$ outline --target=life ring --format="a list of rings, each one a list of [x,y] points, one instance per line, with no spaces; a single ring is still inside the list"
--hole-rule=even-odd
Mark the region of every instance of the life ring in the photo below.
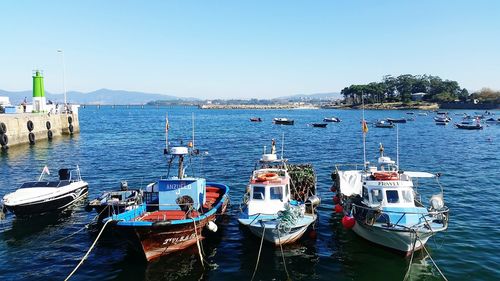
[[[264,181],[270,181],[278,179],[278,174],[274,173],[265,173],[257,176],[257,181],[263,182]]]
[[[35,137],[34,133],[30,132],[28,136],[29,142],[31,144],[35,144]]]
[[[46,121],[46,126],[47,130],[50,130],[51,129],[51,125],[50,121]]]
[[[32,121],[30,119],[27,123],[27,128],[30,132],[34,129],[34,125]]]
[[[8,136],[5,134],[0,134],[0,145],[2,146],[6,146],[8,143]]]
[[[388,180],[398,180],[398,173],[396,172],[376,172],[372,174],[374,176],[376,180],[383,180],[381,181]]]
[[[47,131],[47,136],[49,140],[52,140],[53,136],[53,132],[50,130]]]
[[[0,134],[5,134],[7,130],[7,128],[5,124],[6,123],[0,122]]]

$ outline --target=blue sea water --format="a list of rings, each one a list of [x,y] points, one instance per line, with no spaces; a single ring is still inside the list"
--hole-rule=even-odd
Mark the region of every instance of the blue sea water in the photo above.
[[[204,152],[196,165],[189,166],[187,171],[230,186],[232,206],[219,224],[219,231],[203,241],[206,258],[212,265],[202,268],[195,247],[148,264],[111,233],[106,233],[71,280],[250,280],[255,268],[260,241],[238,225],[236,217],[246,184],[264,145],[269,147],[271,138],[276,138],[280,151],[282,135],[285,139],[284,154],[292,163],[313,163],[318,181],[318,192],[322,199],[315,236],[309,234],[298,243],[283,248],[286,267],[292,280],[402,280],[410,260],[367,242],[341,226],[340,219],[333,211],[330,173],[336,163],[363,163],[361,112],[356,110],[203,110],[192,107],[100,107],[89,106],[80,110],[81,133],[70,137],[59,137],[50,142],[40,141],[34,146],[13,147],[0,155],[0,196],[13,191],[23,182],[37,178],[46,164],[54,175],[58,168],[79,165],[85,180],[89,182],[90,200],[104,191],[119,188],[119,180],[128,180],[130,187],[141,187],[167,173],[166,160],[162,153],[165,143],[165,114],[169,115],[170,126],[169,140],[174,143],[191,139],[192,115],[195,116],[195,145]],[[500,280],[500,235],[498,214],[500,203],[498,192],[500,185],[500,125],[487,126],[481,131],[458,130],[452,126],[435,126],[432,117],[414,114],[415,121],[399,125],[399,162],[403,170],[438,172],[443,174],[440,180],[445,189],[445,201],[451,210],[449,230],[428,241],[428,248],[431,256],[449,280]],[[83,203],[60,215],[31,219],[20,219],[11,215],[0,223],[0,277],[4,280],[62,280],[72,271],[95,239],[98,231],[92,227],[84,228],[96,214],[83,211]],[[280,249],[266,244],[262,251],[255,280],[285,280],[287,276]],[[396,129],[378,129],[370,126],[367,136],[367,160],[376,161],[378,146],[382,141],[387,155],[396,158]],[[411,266],[411,280],[442,280],[427,254],[418,252]],[[365,111],[366,119],[410,117],[401,111]],[[342,123],[330,123],[325,129],[307,126],[328,116],[339,116]],[[271,124],[274,117],[295,118],[295,126],[282,126]],[[436,185],[432,182],[422,184],[421,191],[426,195],[437,193]],[[252,123],[248,119],[255,116],[264,119],[261,123]],[[453,118],[459,120],[454,114],[465,111],[451,111]]]

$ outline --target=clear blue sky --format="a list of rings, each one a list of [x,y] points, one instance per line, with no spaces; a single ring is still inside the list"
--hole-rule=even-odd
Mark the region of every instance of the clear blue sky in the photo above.
[[[420,0],[416,1],[332,1],[194,1],[1,1],[0,9],[0,89],[14,91],[31,89],[31,69],[38,68],[44,69],[46,90],[57,93],[62,93],[62,68],[61,57],[55,50],[63,48],[65,56],[67,89],[86,92],[106,88],[169,94],[184,97],[215,98],[262,98],[303,93],[336,92],[351,84],[379,81],[385,74],[430,74],[457,81],[471,91],[486,87],[500,90],[500,1],[493,0],[455,1]]]

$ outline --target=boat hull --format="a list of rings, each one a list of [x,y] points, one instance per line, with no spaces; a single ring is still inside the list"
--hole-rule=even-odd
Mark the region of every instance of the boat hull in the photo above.
[[[358,220],[353,228],[354,232],[361,237],[373,243],[398,251],[406,255],[410,255],[412,251],[421,249],[425,245],[427,241],[433,234],[432,232],[417,232],[419,239],[415,240],[415,235],[412,231],[386,228],[376,225],[372,226]]]
[[[239,221],[242,225],[247,226],[250,231],[256,236],[260,238],[264,235],[264,240],[271,243],[275,245],[281,245],[293,243],[300,239],[306,231],[311,224],[316,220],[316,215],[307,214],[299,220],[296,224],[289,229],[282,230],[277,227],[280,222],[278,219],[269,220],[265,219],[261,220],[247,219],[240,219]]]
[[[18,204],[14,205],[4,204],[5,207],[8,211],[13,213],[17,216],[24,216],[44,214],[47,213],[61,211],[87,196],[88,192],[88,186],[86,185],[74,190],[67,193],[61,194],[56,197],[44,200],[32,202],[24,204]]]

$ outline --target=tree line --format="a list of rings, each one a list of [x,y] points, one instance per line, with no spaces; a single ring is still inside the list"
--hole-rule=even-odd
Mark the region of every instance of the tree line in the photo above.
[[[343,89],[341,93],[347,103],[358,104],[362,103],[362,98],[367,103],[400,102],[406,103],[411,101],[413,93],[425,93],[422,99],[425,101],[440,102],[459,100],[465,101],[469,95],[467,89],[460,87],[457,81],[448,80],[444,80],[437,76],[427,75],[414,75],[406,74],[395,77],[390,75],[384,76],[382,82],[372,82],[368,84],[352,85]]]

